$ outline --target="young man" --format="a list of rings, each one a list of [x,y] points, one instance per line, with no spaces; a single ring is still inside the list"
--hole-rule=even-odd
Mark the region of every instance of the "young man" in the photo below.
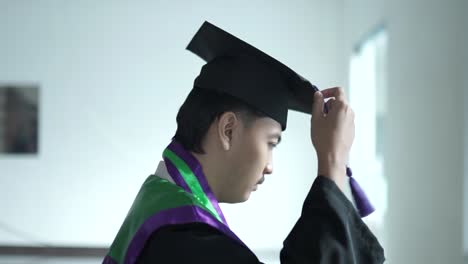
[[[250,45],[205,21],[187,48],[207,61],[177,116],[178,127],[175,137],[163,153],[164,161],[160,162],[155,174],[148,177],[141,189],[103,263],[260,263],[253,252],[230,230],[218,203],[243,203],[264,179],[264,175],[272,173],[272,149],[281,141],[281,132],[286,129],[287,113],[289,109],[311,114],[311,140],[318,156],[318,174],[304,203],[301,216],[286,239],[280,255],[281,263],[384,263],[383,248],[360,218],[365,210],[356,209],[341,191],[347,182],[345,170],[350,148],[354,138],[354,114],[340,88],[332,88],[321,91],[283,64]],[[333,98],[325,104],[325,98]]]

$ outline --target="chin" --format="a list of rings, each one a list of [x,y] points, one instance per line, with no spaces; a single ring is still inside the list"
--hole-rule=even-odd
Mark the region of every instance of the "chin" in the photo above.
[[[225,202],[225,203],[229,203],[233,204],[237,203],[241,203],[245,202],[250,198],[251,192],[249,191],[250,192],[246,192],[245,194],[234,197],[230,197],[232,198],[226,201]]]

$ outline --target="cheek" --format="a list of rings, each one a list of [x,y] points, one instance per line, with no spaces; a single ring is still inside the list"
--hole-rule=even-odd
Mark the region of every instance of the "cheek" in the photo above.
[[[242,156],[243,162],[245,165],[245,172],[248,176],[250,178],[254,177],[255,178],[261,177],[261,175],[266,164],[268,159],[268,148],[258,141],[256,142],[252,142],[245,148],[245,152]]]

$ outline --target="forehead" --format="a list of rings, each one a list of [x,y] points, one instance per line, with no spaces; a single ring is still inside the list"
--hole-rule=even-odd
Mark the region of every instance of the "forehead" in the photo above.
[[[264,133],[281,135],[282,129],[280,123],[273,119],[269,117],[262,117],[256,119],[252,126],[252,130],[257,133]]]

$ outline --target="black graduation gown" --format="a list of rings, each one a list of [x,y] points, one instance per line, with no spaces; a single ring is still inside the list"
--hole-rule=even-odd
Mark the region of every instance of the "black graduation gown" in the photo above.
[[[301,215],[294,227],[285,240],[280,255],[281,264],[318,263],[348,264],[359,263],[383,263],[385,259],[383,249],[375,237],[361,219],[350,202],[332,180],[319,176],[315,181],[304,203]],[[147,242],[137,263],[165,263],[180,264],[184,263],[225,264],[240,264],[261,263],[252,251],[210,226],[200,223],[166,226],[156,231]]]

